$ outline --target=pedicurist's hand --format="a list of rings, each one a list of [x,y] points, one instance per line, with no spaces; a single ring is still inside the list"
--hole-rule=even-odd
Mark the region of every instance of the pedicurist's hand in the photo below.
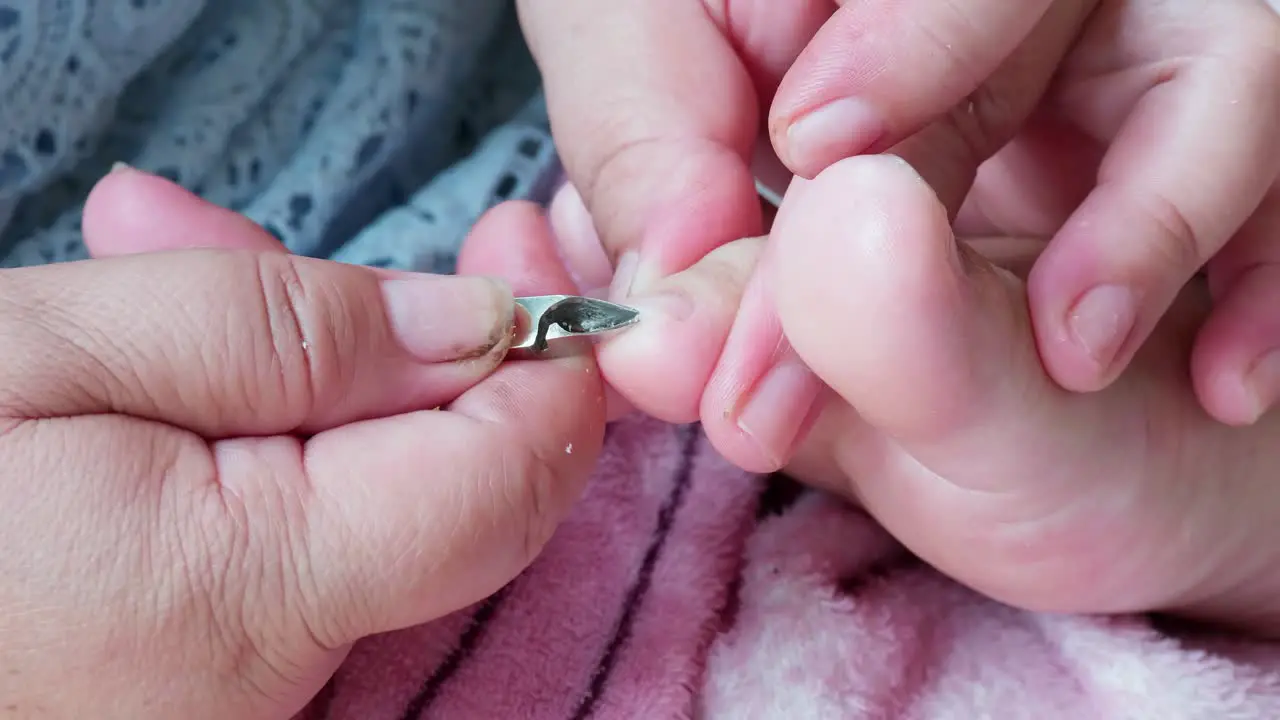
[[[125,170],[101,182],[85,209],[86,240],[103,260],[0,272],[0,536],[0,715],[18,717],[164,718],[270,720],[289,718],[320,689],[355,640],[367,635],[428,621],[477,601],[509,581],[534,558],[584,483],[604,436],[601,386],[589,357],[499,364],[508,340],[513,292],[490,279],[397,274],[290,256],[254,225],[152,176]],[[510,207],[476,227],[467,262],[472,270],[507,276],[516,292],[562,292],[569,286],[549,236],[529,208]],[[235,248],[147,254],[130,253],[179,247]]]
[[[1125,373],[1104,390],[1084,395],[1064,390],[1049,376],[1038,354],[1024,278],[1045,240],[1013,236],[1006,227],[989,226],[986,237],[955,242],[945,208],[921,176],[893,155],[848,159],[791,188],[768,240],[747,239],[723,246],[686,271],[669,277],[633,303],[644,312],[642,323],[601,348],[600,359],[632,399],[659,413],[681,410],[687,393],[702,400],[704,429],[731,461],[747,464],[757,448],[740,442],[744,424],[760,437],[802,439],[786,468],[802,480],[856,499],[910,549],[946,573],[999,600],[1036,610],[1114,613],[1165,609],[1276,635],[1280,627],[1280,413],[1272,411],[1248,428],[1227,427],[1203,413],[1191,385],[1189,370],[1196,331],[1211,306],[1204,282],[1184,290]],[[715,372],[717,360],[743,342],[777,348],[785,335],[796,360],[774,367],[758,385],[740,385]],[[729,331],[751,277],[768,289],[780,322],[745,339]],[[698,350],[677,358],[663,350],[671,342]],[[737,415],[710,412],[715,407],[742,408]]]

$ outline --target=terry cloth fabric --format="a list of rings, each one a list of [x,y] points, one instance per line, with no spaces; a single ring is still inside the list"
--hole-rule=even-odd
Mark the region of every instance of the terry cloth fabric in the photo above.
[[[495,596],[466,611],[431,624],[363,641],[300,720],[532,719],[551,720],[666,718],[909,720],[1274,720],[1280,717],[1280,648],[1259,642],[1172,631],[1142,617],[1104,618],[1032,614],[989,601],[955,584],[916,561],[862,513],[825,495],[803,490],[781,477],[755,478],[733,469],[712,450],[698,429],[633,418],[612,426],[603,460],[583,500],[534,565]]]

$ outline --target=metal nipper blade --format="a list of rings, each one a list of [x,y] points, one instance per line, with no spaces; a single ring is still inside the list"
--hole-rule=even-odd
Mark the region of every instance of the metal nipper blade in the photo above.
[[[546,351],[549,342],[564,338],[590,336],[611,332],[638,322],[640,311],[627,306],[588,297],[569,295],[547,295],[516,298],[516,323],[512,349],[527,349],[535,353]]]

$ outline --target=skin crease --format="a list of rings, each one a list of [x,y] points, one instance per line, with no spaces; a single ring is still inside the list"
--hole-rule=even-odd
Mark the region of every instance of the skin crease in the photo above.
[[[100,717],[274,720],[291,717],[320,689],[358,638],[432,620],[486,597],[526,567],[578,496],[603,444],[604,387],[589,355],[500,365],[502,345],[480,358],[409,359],[389,333],[387,282],[406,282],[405,274],[291,257],[260,228],[157,177],[125,169],[96,186],[85,210],[85,238],[97,261],[0,272],[0,324],[5,326],[0,388],[0,504],[10,510],[0,574],[0,715],[18,717]],[[545,223],[534,207],[513,203],[487,216],[472,232],[462,269],[501,276],[515,293],[556,293],[573,289]],[[288,298],[227,290],[279,287],[278,279],[297,292]],[[510,314],[497,313],[491,322],[506,328]]]

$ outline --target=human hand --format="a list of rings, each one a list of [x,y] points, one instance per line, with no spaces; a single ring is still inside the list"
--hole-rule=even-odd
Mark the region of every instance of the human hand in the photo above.
[[[908,159],[927,180],[963,230],[996,222],[1053,239],[1028,280],[1039,348],[1051,377],[1070,390],[1103,389],[1118,377],[1184,283],[1207,262],[1215,308],[1198,338],[1193,373],[1199,399],[1214,418],[1237,425],[1254,421],[1280,394],[1280,325],[1268,314],[1275,301],[1280,191],[1272,190],[1280,165],[1272,127],[1280,115],[1280,20],[1264,0],[1157,2],[1153,0],[1036,0],[1029,2],[923,0],[858,2],[730,3],[666,0],[599,7],[591,3],[526,3],[521,15],[546,78],[550,110],[570,176],[592,216],[598,240],[570,232],[564,249],[587,286],[608,283],[618,259],[613,298],[648,294],[661,277],[687,267],[724,241],[763,233],[746,169],[766,105],[772,146],[793,171],[807,178],[841,158],[886,150]],[[762,369],[795,359],[782,348],[764,347],[727,354],[717,372],[726,384],[750,387],[760,382]],[[749,290],[735,334],[769,336],[773,309]],[[786,458],[785,439],[757,438],[751,468],[764,468]],[[603,371],[630,397],[646,359],[615,370],[605,357]],[[696,403],[667,419],[693,419]],[[737,414],[740,406],[720,406],[707,412]],[[677,356],[698,350],[666,346]],[[1105,290],[1081,302],[1094,286]]]
[[[773,337],[752,338],[766,345],[785,333],[798,360],[825,385],[809,415],[781,383],[770,386],[758,415],[779,436],[806,437],[786,469],[801,480],[856,499],[907,547],[939,569],[993,598],[1034,610],[1115,613],[1167,609],[1272,634],[1280,632],[1280,533],[1274,520],[1280,504],[1274,480],[1280,469],[1280,414],[1271,412],[1249,428],[1230,428],[1203,414],[1187,376],[1195,331],[1211,307],[1205,283],[1194,283],[1182,294],[1127,371],[1106,390],[1082,395],[1064,390],[1046,373],[1036,348],[1024,277],[1045,241],[997,231],[957,244],[945,209],[911,166],[890,155],[848,159],[793,187],[767,241],[752,238],[725,245],[691,268],[663,280],[652,295],[634,301],[645,312],[643,322],[601,348],[601,356],[645,354],[656,378],[710,375],[717,354],[669,358],[652,350],[668,342],[709,350],[730,331],[744,287],[764,280],[779,314]],[[744,448],[734,445],[737,418],[704,414],[703,427],[721,448],[741,458]],[[742,387],[711,385],[704,396],[732,407]]]
[[[582,487],[603,442],[601,384],[590,357],[499,363],[506,347],[512,309],[511,291],[489,280],[397,274],[289,256],[257,226],[153,176],[128,171],[112,174],[94,190],[85,212],[86,241],[103,260],[0,272],[0,504],[6,509],[0,570],[0,714],[29,717],[284,719],[300,709],[327,680],[354,641],[366,635],[429,621],[485,597],[521,571],[539,550]],[[505,276],[517,292],[561,292],[568,286],[549,236],[526,207],[497,212],[475,229],[465,263],[470,270]],[[222,249],[119,256],[178,247]]]

